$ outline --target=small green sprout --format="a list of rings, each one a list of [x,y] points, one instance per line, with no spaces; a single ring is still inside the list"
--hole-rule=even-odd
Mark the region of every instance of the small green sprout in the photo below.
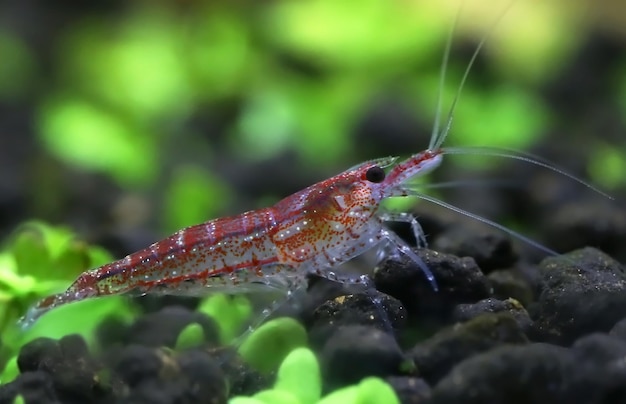
[[[191,348],[201,346],[205,339],[204,331],[203,327],[197,323],[191,323],[184,328],[179,334],[176,341],[175,345],[175,349],[179,351]]]
[[[399,400],[393,389],[381,379],[376,377],[369,377],[364,379],[357,385],[350,386],[339,389],[328,395],[318,402],[318,404],[400,404]]]
[[[229,400],[229,404],[372,404],[399,404],[399,400],[391,387],[380,378],[370,377],[362,380],[359,384],[343,388],[331,393],[325,397],[321,398],[322,387],[321,382],[320,366],[313,352],[307,348],[296,348],[284,359],[278,371],[276,381],[273,388],[262,391],[251,397],[234,397]]]
[[[322,387],[321,386],[321,378],[319,365],[317,359],[311,350],[304,348],[296,348],[283,361],[278,371],[276,381],[274,387],[277,390],[290,392],[297,400],[297,402],[304,404],[314,404],[320,399]]]
[[[252,315],[252,307],[250,302],[245,296],[239,295],[230,296],[223,294],[216,294],[209,297],[203,301],[198,310],[214,319],[218,326],[220,335],[220,340],[222,344],[227,344],[233,341],[239,335],[240,331],[245,323]]]
[[[247,338],[240,347],[238,351],[241,356],[253,367],[261,372],[267,373],[277,368],[290,351],[298,347],[304,346],[307,340],[307,336],[305,328],[295,320],[287,317],[283,317],[269,321],[262,325]]]

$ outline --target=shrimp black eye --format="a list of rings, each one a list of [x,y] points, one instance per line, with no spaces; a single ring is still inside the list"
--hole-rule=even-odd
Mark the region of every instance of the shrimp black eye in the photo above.
[[[381,167],[377,166],[373,166],[366,171],[365,177],[367,180],[373,183],[378,183],[382,182],[385,178],[385,173],[383,169]]]

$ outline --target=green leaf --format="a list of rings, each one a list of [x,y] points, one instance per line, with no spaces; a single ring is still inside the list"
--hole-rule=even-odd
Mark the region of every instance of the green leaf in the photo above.
[[[385,382],[381,379],[376,377],[369,377],[362,380],[357,387],[357,394],[355,403],[360,404],[401,404],[394,390]]]
[[[199,346],[203,343],[205,339],[204,330],[200,324],[196,323],[191,323],[184,328],[179,334],[176,341],[175,346],[175,350],[184,350],[190,348]]]
[[[5,384],[10,382],[14,380],[19,374],[19,370],[17,364],[17,355],[13,355],[9,360],[5,366],[0,377],[0,383]]]
[[[206,314],[214,319],[219,326],[220,340],[223,344],[227,344],[237,337],[244,324],[250,317],[252,313],[252,306],[247,298],[241,295],[214,294],[203,300],[198,310],[199,311]]]
[[[270,389],[259,392],[253,396],[256,400],[257,399],[266,404],[299,404],[301,403],[296,396],[291,393],[287,391],[276,389]]]
[[[320,370],[317,359],[312,351],[307,348],[296,348],[284,359],[278,371],[277,378],[274,389],[288,391],[294,396],[298,398],[298,402],[304,404],[315,404],[320,398],[322,388]]]
[[[51,262],[50,252],[43,233],[33,226],[27,226],[17,233],[13,239],[10,250],[14,255],[17,265],[19,275],[30,275],[38,277],[46,277],[46,272],[50,270]],[[55,274],[47,274],[53,276]]]
[[[0,263],[0,289],[5,290],[15,296],[29,293],[36,284],[37,282],[35,278],[31,276],[20,276],[17,272],[17,270]],[[4,261],[7,262],[15,258],[10,254],[4,254],[0,257],[0,261]]]
[[[89,260],[90,258],[90,267],[97,267],[108,263],[114,260],[113,256],[105,249],[101,247],[97,246],[90,246],[88,250]]]
[[[120,296],[112,296],[112,297],[89,299],[69,304],[55,308],[42,316],[32,327],[26,331],[24,343],[40,336],[44,336],[52,338],[60,338],[68,334],[77,333],[82,335],[89,341],[93,341],[93,332],[96,328],[106,316],[114,315],[122,319],[122,321],[130,321],[134,314],[126,299]]]
[[[43,237],[44,243],[50,254],[51,258],[55,258],[62,253],[68,248],[68,244],[72,242],[75,238],[74,232],[62,226],[53,226],[41,221],[29,221],[21,227],[26,231],[28,230],[39,233]]]
[[[393,389],[381,379],[376,377],[369,377],[364,379],[357,385],[353,385],[340,389],[336,390],[328,395],[318,402],[318,404],[398,404],[400,403]]]
[[[186,72],[186,54],[188,50],[183,45],[179,21],[159,7],[155,6],[126,14],[124,18],[113,21],[93,20],[88,24],[74,25],[62,45],[61,59],[64,63],[61,70],[67,81],[79,87],[92,98],[140,121],[151,119],[171,119],[187,112],[191,100],[192,85]]]
[[[317,404],[353,404],[357,402],[356,399],[358,395],[358,390],[357,386],[352,385],[352,386],[345,387],[334,391],[326,396],[320,400]],[[384,402],[379,404],[385,404]]]
[[[603,187],[610,189],[615,189],[622,185],[626,184],[626,179],[624,175],[626,172],[626,154],[621,148],[613,147],[605,143],[601,143],[594,146],[590,151],[591,155],[589,159],[588,168],[591,178],[593,182],[599,184]]]
[[[191,77],[194,81],[194,89],[201,98],[212,99],[250,91],[249,80],[257,74],[256,72],[264,61],[260,54],[254,46],[254,41],[251,37],[251,25],[244,20],[230,7],[220,7],[214,3],[197,12],[194,25],[186,26],[189,32],[188,41],[185,45],[185,56],[183,60],[187,65]]]
[[[438,6],[439,2],[400,2],[373,0],[342,1],[326,0],[315,0],[303,2],[276,2],[266,15],[267,21],[265,25],[269,37],[279,48],[283,48],[304,58],[314,60],[318,63],[340,68],[357,69],[373,71],[393,70],[406,65],[407,57],[416,58],[428,56],[445,36],[451,20],[449,16],[451,8],[443,5]]]
[[[172,232],[184,227],[203,222],[221,212],[230,204],[232,197],[229,187],[217,177],[200,167],[194,166],[183,166],[176,169],[166,192],[164,219],[165,231]]]
[[[158,170],[156,144],[148,132],[136,123],[124,119],[119,115],[77,97],[59,97],[46,101],[40,112],[38,119],[39,132],[44,144],[50,152],[66,162],[88,170],[107,173],[123,186],[132,187],[143,186],[153,180]]]
[[[238,352],[251,366],[261,372],[267,373],[277,368],[290,351],[306,344],[307,336],[306,331],[302,325],[292,318],[283,317],[271,320],[262,325],[249,336],[239,348]]]
[[[265,402],[256,398],[251,397],[237,396],[239,397],[234,397],[230,399],[229,399],[228,403],[231,404],[265,404]]]
[[[68,244],[65,250],[58,255],[54,261],[51,269],[55,272],[47,276],[54,278],[74,278],[79,274],[86,270],[91,268],[90,258],[88,252],[89,248],[87,244],[78,240],[74,240]]]

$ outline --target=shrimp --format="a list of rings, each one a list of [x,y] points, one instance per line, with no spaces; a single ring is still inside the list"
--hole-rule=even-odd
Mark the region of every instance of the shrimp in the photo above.
[[[419,192],[410,182],[439,167],[445,154],[476,154],[517,159],[546,168],[567,176],[606,196],[585,182],[530,155],[499,148],[443,148],[443,144],[451,128],[454,110],[471,67],[486,39],[487,33],[478,45],[467,66],[443,129],[439,130],[439,111],[428,148],[399,162],[397,156],[369,160],[284,198],[273,206],[230,217],[215,219],[180,230],[169,237],[122,259],[85,272],[78,277],[65,292],[49,296],[36,303],[20,321],[27,328],[46,312],[63,305],[88,299],[121,294],[165,294],[201,296],[211,292],[225,292],[231,294],[274,289],[290,293],[306,284],[307,275],[313,274],[333,280],[343,280],[333,269],[376,247],[384,247],[386,251],[397,251],[410,259],[421,269],[433,288],[437,291],[437,281],[427,266],[404,240],[387,228],[386,222],[399,221],[409,223],[419,244],[426,246],[424,234],[413,215],[382,212],[381,201],[393,197],[417,197],[443,206],[504,231],[550,254],[557,253],[501,225]],[[452,27],[444,53],[440,94],[450,49]],[[437,111],[442,110],[439,99]]]
[[[122,259],[85,272],[64,292],[44,298],[29,310],[22,323],[27,326],[49,310],[65,304],[91,298],[127,293],[149,294],[202,295],[210,291],[241,293],[270,288],[289,290],[303,284],[308,273],[332,278],[336,276],[330,270],[383,242],[388,242],[417,262],[423,269],[428,279],[435,285],[432,273],[403,240],[385,228],[384,220],[401,218],[379,213],[380,201],[400,193],[400,186],[409,179],[432,170],[441,163],[441,150],[427,150],[395,165],[387,175],[384,170],[397,159],[392,157],[368,161],[287,197],[271,207],[231,217],[217,219],[183,229],[169,237]],[[421,234],[416,219],[409,218],[419,238]]]

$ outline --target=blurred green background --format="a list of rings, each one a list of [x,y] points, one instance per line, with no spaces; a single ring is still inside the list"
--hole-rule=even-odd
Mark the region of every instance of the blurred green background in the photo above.
[[[436,107],[441,61],[447,35],[459,10],[458,1],[420,0],[211,1],[17,0],[0,2],[0,237],[6,240],[23,222],[35,218],[73,230],[51,232],[44,226],[14,242],[10,255],[0,256],[1,301],[13,301],[16,294],[22,299],[9,315],[1,314],[0,323],[13,324],[26,302],[52,288],[58,290],[83,269],[139,249],[187,225],[264,206],[364,160],[389,155],[407,156],[427,147]],[[620,198],[626,186],[626,37],[623,7],[619,1],[565,0],[517,0],[492,30],[508,0],[466,0],[460,12],[443,98],[445,116],[469,59],[485,32],[491,32],[459,100],[447,146],[499,146],[534,152]],[[483,158],[482,164],[451,156],[445,166],[430,176],[435,181],[466,180],[475,169],[484,168],[523,189],[514,199],[528,208],[526,228],[535,226],[534,206],[552,198],[572,198],[589,191],[561,176],[552,175],[552,183],[534,183],[535,192],[524,192],[532,176],[527,165]],[[494,194],[441,193],[441,197],[508,224],[512,213],[485,201]],[[75,237],[106,248],[111,255],[77,242]],[[559,185],[568,183],[577,189],[573,194]]]
[[[435,109],[441,56],[448,31],[460,6],[456,1],[365,0],[353,1],[107,1],[37,1],[4,2],[0,9],[0,235],[7,235],[21,221],[34,217],[71,226],[88,239],[126,250],[185,226],[212,218],[260,207],[367,158],[415,152],[426,147]],[[460,99],[448,145],[487,145],[529,150],[548,139],[562,149],[554,161],[610,190],[623,185],[626,94],[626,40],[602,17],[610,3],[526,0],[516,2],[492,33]],[[467,0],[460,14],[443,104],[449,106],[472,50],[509,1]],[[569,150],[575,142],[585,142],[584,154]]]

